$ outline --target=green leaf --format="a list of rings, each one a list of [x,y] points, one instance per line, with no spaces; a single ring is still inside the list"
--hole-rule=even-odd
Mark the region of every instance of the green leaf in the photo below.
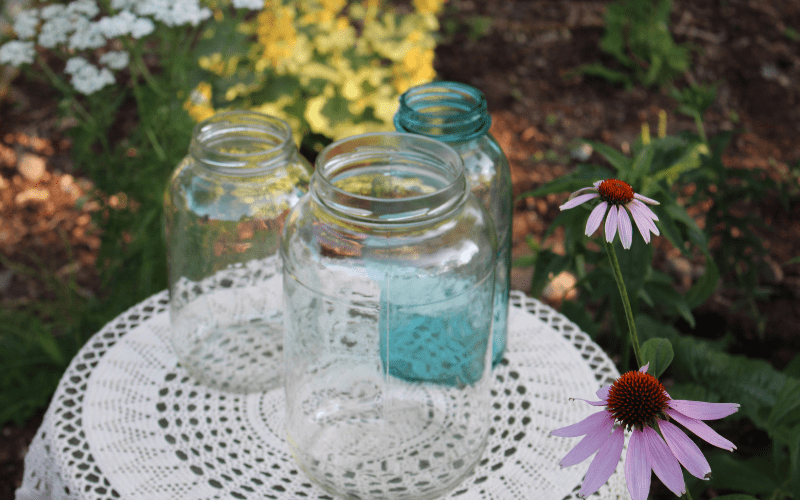
[[[645,287],[655,303],[659,305],[660,310],[666,315],[671,315],[676,313],[686,320],[691,328],[695,328],[695,320],[691,310],[685,300],[674,288],[671,284],[664,284],[652,282],[647,282]]]
[[[760,470],[764,460],[760,458],[741,460],[727,453],[713,453],[706,457],[712,470],[712,476],[707,485],[718,489],[735,490],[752,494],[769,494],[780,486],[774,478]]]
[[[789,444],[790,466],[790,482],[792,493],[795,499],[800,498],[800,425],[795,427],[793,437]]]
[[[788,376],[786,382],[777,397],[777,402],[770,413],[768,423],[768,427],[775,427],[780,424],[789,425],[794,425],[800,417],[800,380]]]
[[[607,160],[616,171],[627,171],[631,164],[632,160],[619,151],[603,143],[592,141],[584,141]]]
[[[800,354],[796,354],[794,358],[787,364],[783,371],[784,375],[789,376],[796,378],[800,378]]]
[[[672,361],[674,354],[671,343],[667,339],[661,338],[653,338],[644,343],[641,347],[641,351],[645,362],[650,364],[647,371],[656,378],[660,377]]]
[[[653,159],[655,155],[655,149],[652,144],[651,144],[644,147],[642,151],[636,157],[631,168],[634,179],[638,179],[649,174]]]
[[[690,309],[695,309],[704,303],[716,290],[719,284],[720,275],[718,267],[710,255],[706,255],[705,268],[705,272],[700,278],[687,292],[685,296],[686,303]]]
[[[709,154],[709,148],[704,144],[700,143],[691,148],[685,155],[681,157],[678,161],[668,168],[660,171],[652,176],[652,181],[657,182],[664,179],[668,185],[672,185],[678,180],[679,176],[685,172],[699,168],[702,164],[700,156]]]

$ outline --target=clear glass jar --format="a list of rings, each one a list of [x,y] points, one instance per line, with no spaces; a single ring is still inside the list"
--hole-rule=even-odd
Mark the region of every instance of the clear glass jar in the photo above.
[[[512,230],[512,187],[509,163],[498,143],[488,131],[491,121],[484,95],[474,87],[459,82],[435,82],[411,88],[400,97],[399,108],[394,118],[397,131],[424,135],[445,142],[456,150],[463,159],[472,191],[483,203],[493,218],[499,243],[497,262],[493,338],[493,366],[501,361],[506,345],[510,283]]]
[[[280,240],[286,215],[307,190],[313,168],[297,151],[289,126],[278,118],[254,112],[233,111],[216,115],[196,125],[188,154],[176,168],[165,194],[165,232],[167,245],[170,298],[171,339],[179,361],[197,379],[208,386],[234,392],[253,392],[281,386],[283,366],[282,265],[279,252]]]
[[[307,474],[325,488],[348,499],[434,499],[457,485],[478,461],[486,445],[490,427],[491,337],[496,239],[491,217],[477,198],[469,192],[460,156],[447,144],[414,134],[378,133],[352,137],[330,144],[318,157],[309,192],[288,216],[283,239],[285,323],[286,417],[289,446]]]

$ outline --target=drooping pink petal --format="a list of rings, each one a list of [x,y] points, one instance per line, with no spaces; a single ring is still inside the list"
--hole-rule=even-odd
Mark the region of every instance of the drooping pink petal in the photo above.
[[[610,438],[610,433],[613,426],[613,419],[609,417],[604,423],[591,433],[585,435],[584,437],[559,463],[561,467],[567,467],[582,462],[598,451],[600,447],[604,444],[606,440]]]
[[[585,234],[590,237],[599,227],[602,222],[603,217],[608,207],[608,203],[604,201],[597,205],[592,211],[587,221],[586,230]]]
[[[612,385],[606,385],[602,387],[595,393],[597,397],[602,400],[607,401],[608,396],[611,386]]]
[[[655,227],[654,223],[645,215],[641,211],[641,210],[637,205],[630,203],[628,207],[639,231],[646,243],[650,243],[650,233]]]
[[[636,206],[642,214],[646,216],[650,221],[658,221],[659,219],[657,215],[645,204],[638,200],[635,199],[628,203],[628,206]],[[652,227],[655,227],[654,223]]]
[[[576,437],[600,431],[603,428],[607,426],[607,420],[613,417],[606,411],[601,411],[591,415],[577,423],[551,431],[551,435],[563,437]]]
[[[739,404],[733,403],[711,403],[699,401],[681,400],[675,400],[669,399],[668,406],[673,409],[678,411],[685,416],[699,420],[713,420],[726,417],[738,411]]]
[[[584,497],[591,495],[601,487],[610,477],[619,463],[624,443],[624,432],[622,427],[617,427],[600,449],[592,461],[588,469],[583,483],[578,495]]]
[[[595,192],[595,193],[582,194],[568,201],[559,207],[561,211],[562,210],[570,209],[575,207],[585,202],[595,198],[599,197],[599,194]]]
[[[598,180],[593,183],[593,185],[595,188],[599,187],[599,185],[605,180]]]
[[[605,230],[606,242],[612,243],[617,230],[617,206],[611,204],[611,206],[606,217]]]
[[[631,496],[632,500],[646,500],[649,492],[651,479],[651,470],[648,446],[641,431],[634,429],[631,435],[628,446],[625,462],[625,474],[628,490]]]
[[[640,194],[634,193],[634,198],[642,201],[649,204],[657,205],[661,204],[659,202],[650,198],[644,196]]]
[[[684,415],[678,411],[673,409],[666,409],[665,413],[699,437],[709,443],[713,445],[729,451],[736,449],[734,444],[720,435],[703,422]]]
[[[649,450],[649,456],[651,460],[651,466],[656,475],[675,495],[680,496],[684,494],[686,489],[681,469],[677,459],[664,441],[655,430],[650,427],[645,427],[643,431]]]
[[[649,362],[647,363],[639,369],[639,372],[644,373],[646,373],[649,368]]]
[[[699,448],[685,433],[672,423],[659,419],[658,424],[669,448],[678,460],[690,474],[698,478],[707,480],[711,472],[710,466]]]
[[[624,249],[630,249],[632,242],[632,228],[630,218],[624,207],[620,206],[618,210],[618,227],[621,241]]]

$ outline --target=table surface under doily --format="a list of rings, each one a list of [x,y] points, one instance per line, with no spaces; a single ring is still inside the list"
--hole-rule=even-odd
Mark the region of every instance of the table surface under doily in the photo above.
[[[147,299],[109,323],[82,348],[65,373],[26,457],[24,479],[16,500],[207,499],[215,498],[332,499],[329,495],[306,478],[290,454],[283,432],[284,396],[282,389],[251,395],[226,394],[197,384],[180,368],[166,337],[168,296],[166,290]],[[494,369],[492,427],[488,448],[471,476],[444,498],[478,500],[575,500],[589,461],[562,470],[557,463],[577,442],[577,438],[549,437],[550,430],[576,422],[597,410],[574,398],[591,398],[598,387],[612,382],[619,374],[610,359],[585,333],[555,310],[519,292],[512,292],[507,350],[503,362]],[[592,499],[628,499],[621,466]]]

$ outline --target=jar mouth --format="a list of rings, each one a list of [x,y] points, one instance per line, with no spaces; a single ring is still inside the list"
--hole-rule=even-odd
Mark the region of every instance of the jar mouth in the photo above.
[[[439,141],[415,134],[378,132],[346,138],[331,144],[318,155],[311,190],[317,201],[339,215],[365,223],[416,223],[438,218],[463,204],[469,192],[462,160],[458,153],[449,146]]]
[[[491,118],[485,97],[482,92],[472,86],[457,82],[444,81],[431,83],[413,87],[399,97],[400,107],[394,118],[395,127],[400,131],[421,134],[447,142],[458,142],[472,140],[487,133],[491,124]]]
[[[253,111],[234,110],[217,114],[200,122],[195,126],[189,152],[203,165],[218,172],[230,175],[252,175],[260,170],[269,170],[283,163],[294,152],[294,146],[291,129],[286,122],[276,117]]]

